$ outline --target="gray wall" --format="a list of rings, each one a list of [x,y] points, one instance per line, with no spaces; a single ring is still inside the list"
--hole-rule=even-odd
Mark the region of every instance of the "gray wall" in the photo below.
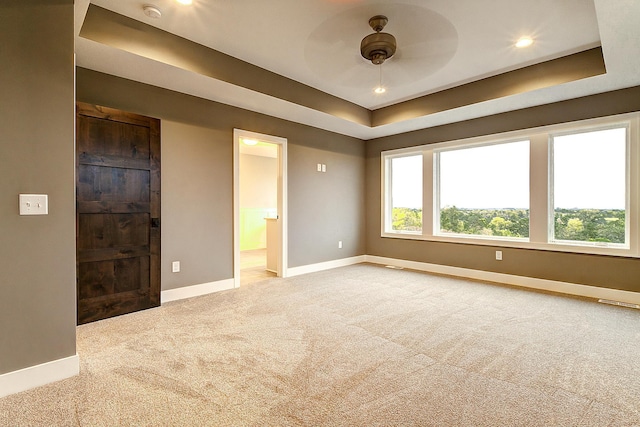
[[[194,279],[165,272],[176,255],[185,267],[205,259],[208,265],[196,278],[201,283],[232,278],[232,160],[233,128],[288,138],[288,168],[289,268],[365,254],[364,201],[365,146],[361,140],[151,86],[84,69],[77,68],[77,100],[146,115],[194,127],[188,132],[181,133],[188,128],[174,128],[169,135],[162,134],[163,154],[162,162],[163,290],[194,284]],[[209,205],[186,203],[198,196],[199,190],[215,191],[215,208],[221,221],[210,221],[205,211]],[[213,245],[190,244],[188,237],[203,232],[215,237]],[[316,173],[316,163],[327,163],[327,173]],[[343,249],[338,249],[337,240],[343,240]],[[191,218],[191,222],[183,223],[181,218]],[[181,252],[168,253],[178,247]],[[179,157],[170,158],[168,153]]]
[[[75,354],[75,216],[74,193],[74,133],[73,0],[52,1],[4,0],[0,4],[0,109],[0,374]],[[19,193],[41,193],[49,195],[49,216],[18,216],[18,197]]]
[[[228,133],[165,120],[161,122],[161,222],[161,289],[165,290],[226,279],[233,276],[233,253],[227,249],[233,245],[233,228],[226,226],[232,223],[232,209],[228,209],[233,197],[228,190],[232,185],[232,145],[226,140]],[[180,273],[171,273],[171,261],[181,261]]]
[[[360,152],[357,145],[344,143],[338,139],[324,138],[320,134],[318,138],[310,138],[303,143],[289,146],[289,228],[290,232],[289,267],[299,266],[341,258],[365,254],[364,240],[359,238],[364,236],[365,201],[364,164],[364,152]],[[317,173],[317,163],[326,164],[328,170],[324,173]],[[343,249],[337,249],[339,240],[343,240]]]
[[[424,241],[414,241],[381,237],[381,194],[380,153],[384,150],[414,146],[510,131],[597,117],[631,112],[640,110],[640,87],[628,89],[531,108],[506,113],[374,140],[367,142],[367,253],[372,255],[524,276],[640,292],[640,259],[632,258],[578,254],[558,252]],[[504,261],[495,262],[495,249],[502,249]]]

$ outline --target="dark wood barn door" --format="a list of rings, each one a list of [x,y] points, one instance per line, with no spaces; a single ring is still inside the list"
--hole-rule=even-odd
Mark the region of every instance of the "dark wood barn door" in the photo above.
[[[77,319],[80,324],[153,307],[160,305],[160,120],[108,108],[77,103],[76,169],[77,297]]]

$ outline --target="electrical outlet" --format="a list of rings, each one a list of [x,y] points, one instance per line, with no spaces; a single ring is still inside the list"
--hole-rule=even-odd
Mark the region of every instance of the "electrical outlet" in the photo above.
[[[503,257],[502,251],[496,251],[495,256],[496,260],[500,261],[504,258]]]
[[[343,245],[342,241],[338,241],[338,248],[341,249],[342,249]]]
[[[318,163],[317,166],[317,172],[322,172],[322,164]]]
[[[180,261],[173,261],[172,264],[172,272],[175,273],[180,272]]]

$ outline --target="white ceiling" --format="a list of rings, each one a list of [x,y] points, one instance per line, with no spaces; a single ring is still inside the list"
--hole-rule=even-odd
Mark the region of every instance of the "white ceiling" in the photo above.
[[[355,0],[193,0],[192,6],[184,6],[173,0],[91,0],[94,4],[167,31],[370,109],[374,109],[596,46],[602,45],[607,70],[606,74],[556,86],[471,105],[385,126],[369,127],[98,43],[78,36],[90,1],[76,0],[76,61],[79,66],[166,88],[360,138],[368,139],[636,85],[640,85],[640,0],[422,0],[387,1]],[[385,31],[394,35],[398,42],[398,53],[383,65],[383,81],[388,90],[384,95],[375,95],[372,90],[378,83],[379,69],[359,55],[360,39],[373,32],[366,21],[375,14],[385,14],[390,19]],[[141,7],[150,2],[162,11],[162,19],[147,18]],[[512,46],[520,35],[534,36],[533,47],[523,50]]]

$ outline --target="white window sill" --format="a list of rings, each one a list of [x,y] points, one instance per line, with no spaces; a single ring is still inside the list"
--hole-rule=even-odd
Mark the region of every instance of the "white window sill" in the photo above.
[[[502,247],[572,253],[626,257],[633,258],[640,258],[640,254],[628,247],[614,246],[605,247],[598,244],[584,244],[568,242],[545,243],[537,242],[531,242],[526,239],[519,239],[499,237],[495,236],[479,238],[478,236],[454,235],[449,236],[439,235],[435,235],[431,236],[418,234],[400,233],[390,233],[386,232],[381,234],[381,238],[387,238],[424,241],[487,246]]]

